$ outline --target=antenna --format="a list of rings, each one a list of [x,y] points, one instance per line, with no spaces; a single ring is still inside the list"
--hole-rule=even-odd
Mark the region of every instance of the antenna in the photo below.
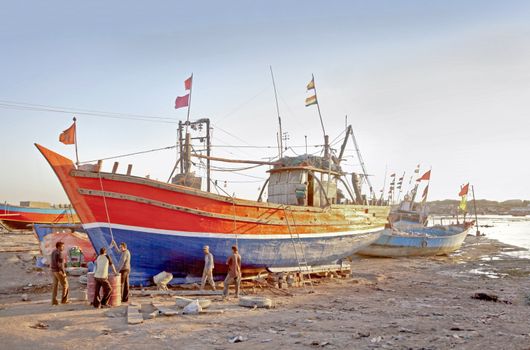
[[[277,95],[277,91],[274,77],[273,73],[272,66],[270,66],[270,69],[272,81],[274,92],[276,106],[278,119],[279,127],[279,136],[280,134],[279,141],[279,157],[282,158],[283,156],[283,136],[281,119]]]

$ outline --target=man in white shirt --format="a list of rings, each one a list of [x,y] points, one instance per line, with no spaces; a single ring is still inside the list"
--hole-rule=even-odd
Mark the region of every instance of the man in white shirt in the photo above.
[[[94,275],[96,284],[95,285],[95,293],[93,302],[93,306],[96,308],[104,307],[102,308],[109,308],[108,302],[111,296],[112,288],[109,282],[108,278],[108,274],[109,264],[112,269],[115,275],[116,274],[116,270],[110,258],[106,253],[106,248],[102,247],[100,250],[100,254],[97,258],[95,262],[96,266]],[[103,295],[100,300],[100,289],[103,288]]]
[[[201,285],[201,290],[204,290],[206,282],[208,281],[214,291],[216,290],[214,281],[213,280],[214,259],[213,255],[209,252],[209,245],[208,247],[207,245],[203,247],[204,257],[205,255],[205,261],[202,278]]]

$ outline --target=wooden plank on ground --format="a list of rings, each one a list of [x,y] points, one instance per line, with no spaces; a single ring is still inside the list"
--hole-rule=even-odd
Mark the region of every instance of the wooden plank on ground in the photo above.
[[[129,305],[127,309],[127,312],[128,324],[139,324],[144,322],[143,317],[141,313],[140,312],[140,307],[135,305]]]
[[[153,296],[166,295],[173,296],[171,295],[182,296],[189,296],[212,295],[222,295],[222,291],[218,291],[204,290],[205,291],[197,290],[170,290],[166,291],[152,290],[142,290],[138,291],[134,290],[130,292],[132,295],[141,296]]]
[[[178,311],[175,310],[162,304],[156,303],[152,303],[153,306],[160,311],[160,313],[166,316],[171,316],[178,315]]]

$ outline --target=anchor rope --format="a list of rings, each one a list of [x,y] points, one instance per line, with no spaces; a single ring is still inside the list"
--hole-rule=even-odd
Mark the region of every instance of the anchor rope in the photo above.
[[[113,242],[115,243],[113,232],[110,221],[110,217],[109,215],[108,208],[106,200],[105,193],[103,186],[101,175],[101,174],[98,170],[98,176],[102,193],[102,194],[107,220],[108,225],[111,237],[111,243],[109,246],[110,249]]]

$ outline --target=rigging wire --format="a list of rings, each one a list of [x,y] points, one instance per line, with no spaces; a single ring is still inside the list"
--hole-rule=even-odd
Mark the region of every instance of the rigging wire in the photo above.
[[[178,123],[173,119],[175,118],[152,116],[146,115],[101,111],[95,110],[88,110],[77,108],[64,107],[44,105],[35,104],[2,100],[0,100],[0,108],[7,109],[27,111],[35,111],[48,112],[72,114],[115,119],[136,120],[154,122],[174,124]]]
[[[121,158],[142,154],[149,153],[157,151],[172,149],[178,147],[175,145],[171,145],[173,146],[170,146],[142,151],[136,152],[120,155],[103,158],[92,160],[87,161],[79,162],[79,164],[84,164],[96,162],[100,160],[108,160],[112,159]]]

